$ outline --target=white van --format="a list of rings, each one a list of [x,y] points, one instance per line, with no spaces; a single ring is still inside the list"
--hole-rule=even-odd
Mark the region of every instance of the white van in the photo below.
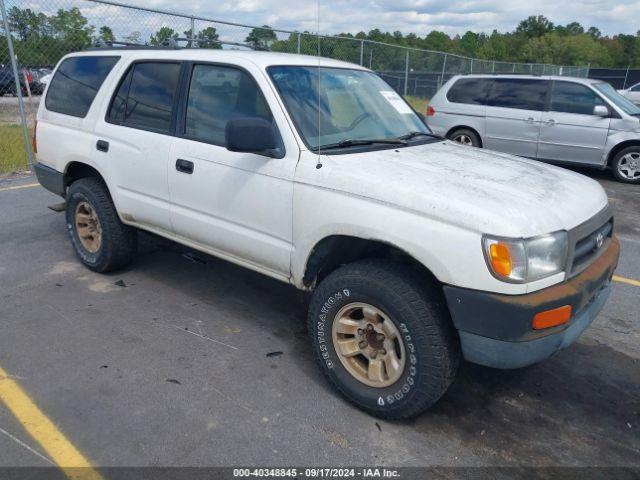
[[[37,175],[41,184],[65,199],[67,231],[78,259],[92,271],[107,272],[127,265],[135,258],[138,230],[145,230],[262,273],[311,293],[308,326],[313,353],[330,382],[353,403],[373,414],[388,419],[412,417],[435,403],[453,381],[461,356],[470,361],[499,368],[517,368],[543,360],[573,342],[593,321],[607,298],[620,251],[607,198],[599,184],[579,174],[520,158],[468,148],[433,135],[412,109],[376,74],[360,66],[314,57],[258,52],[113,48],[68,55],[59,63],[40,106],[36,131]]]

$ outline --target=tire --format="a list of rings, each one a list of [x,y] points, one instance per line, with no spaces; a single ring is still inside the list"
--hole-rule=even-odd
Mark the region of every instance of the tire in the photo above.
[[[446,391],[454,379],[459,362],[459,341],[453,328],[443,295],[438,286],[429,286],[429,282],[408,268],[390,261],[373,259],[360,261],[339,268],[322,281],[313,293],[309,308],[308,327],[316,359],[331,384],[351,402],[363,410],[377,417],[392,420],[414,417],[436,403]],[[384,369],[377,384],[366,384],[364,379],[352,373],[360,368],[370,374],[372,362],[367,356],[373,347],[368,332],[371,318],[371,308],[380,313],[374,317],[379,329],[386,332],[393,326],[399,334],[393,341],[393,334],[380,339],[377,332],[372,341],[383,342],[383,350],[377,350],[378,354],[386,353],[382,358]],[[404,365],[394,372],[386,366],[392,351],[404,353]],[[353,345],[351,339],[360,339],[357,343],[361,353],[348,357],[338,354],[342,349],[337,342]],[[358,330],[344,336],[341,332],[341,318],[352,328],[352,317],[359,325]],[[369,313],[367,318],[364,308],[358,313],[359,305],[366,305]],[[362,351],[364,337],[367,345]],[[396,374],[398,379],[390,383]]]
[[[467,146],[480,147],[482,146],[481,141],[478,135],[473,131],[469,129],[458,129],[448,134],[450,135],[446,136],[454,142],[462,144]]]
[[[635,184],[640,184],[640,146],[630,146],[617,153],[611,162],[612,173],[616,180],[624,183]]]
[[[104,273],[122,268],[131,262],[137,250],[137,231],[132,227],[124,225],[119,218],[106,186],[102,181],[96,178],[82,178],[72,183],[68,190],[66,201],[66,219],[68,234],[77,256],[86,267],[96,272]]]

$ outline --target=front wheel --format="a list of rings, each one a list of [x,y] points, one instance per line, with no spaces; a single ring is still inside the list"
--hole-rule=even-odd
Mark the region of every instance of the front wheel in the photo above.
[[[379,260],[365,260],[341,267],[323,280],[315,291],[310,305],[308,321],[314,352],[320,366],[334,387],[358,407],[376,416],[387,419],[399,419],[412,417],[426,410],[441,398],[453,380],[459,361],[459,347],[441,291],[435,286],[431,287],[410,269],[391,262]]]
[[[621,182],[635,184],[640,184],[640,146],[632,146],[622,150],[616,154],[612,161],[611,166],[614,177]]]

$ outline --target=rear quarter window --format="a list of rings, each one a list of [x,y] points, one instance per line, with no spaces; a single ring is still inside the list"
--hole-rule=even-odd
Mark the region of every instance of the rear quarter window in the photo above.
[[[46,110],[81,118],[85,117],[102,84],[120,57],[106,56],[80,56],[66,59],[61,63],[54,76],[49,87],[45,101]]]
[[[485,105],[490,88],[492,80],[483,78],[464,78],[457,81],[449,90],[446,95],[449,102],[476,105]]]

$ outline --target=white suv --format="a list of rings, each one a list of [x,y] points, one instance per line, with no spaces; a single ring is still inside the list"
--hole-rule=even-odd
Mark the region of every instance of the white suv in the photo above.
[[[65,57],[57,67],[37,115],[37,173],[40,184],[65,198],[69,238],[81,262],[94,271],[105,272],[126,266],[135,256],[138,229],[146,230],[292,284],[311,293],[307,327],[318,362],[332,384],[351,401],[370,413],[386,418],[412,417],[437,402],[453,380],[460,358],[497,368],[517,368],[545,359],[575,340],[593,320],[607,298],[620,251],[606,194],[596,182],[578,174],[525,159],[468,148],[433,135],[412,109],[378,75],[358,66],[326,59],[285,54],[195,49],[172,50],[123,48],[84,52]]]

